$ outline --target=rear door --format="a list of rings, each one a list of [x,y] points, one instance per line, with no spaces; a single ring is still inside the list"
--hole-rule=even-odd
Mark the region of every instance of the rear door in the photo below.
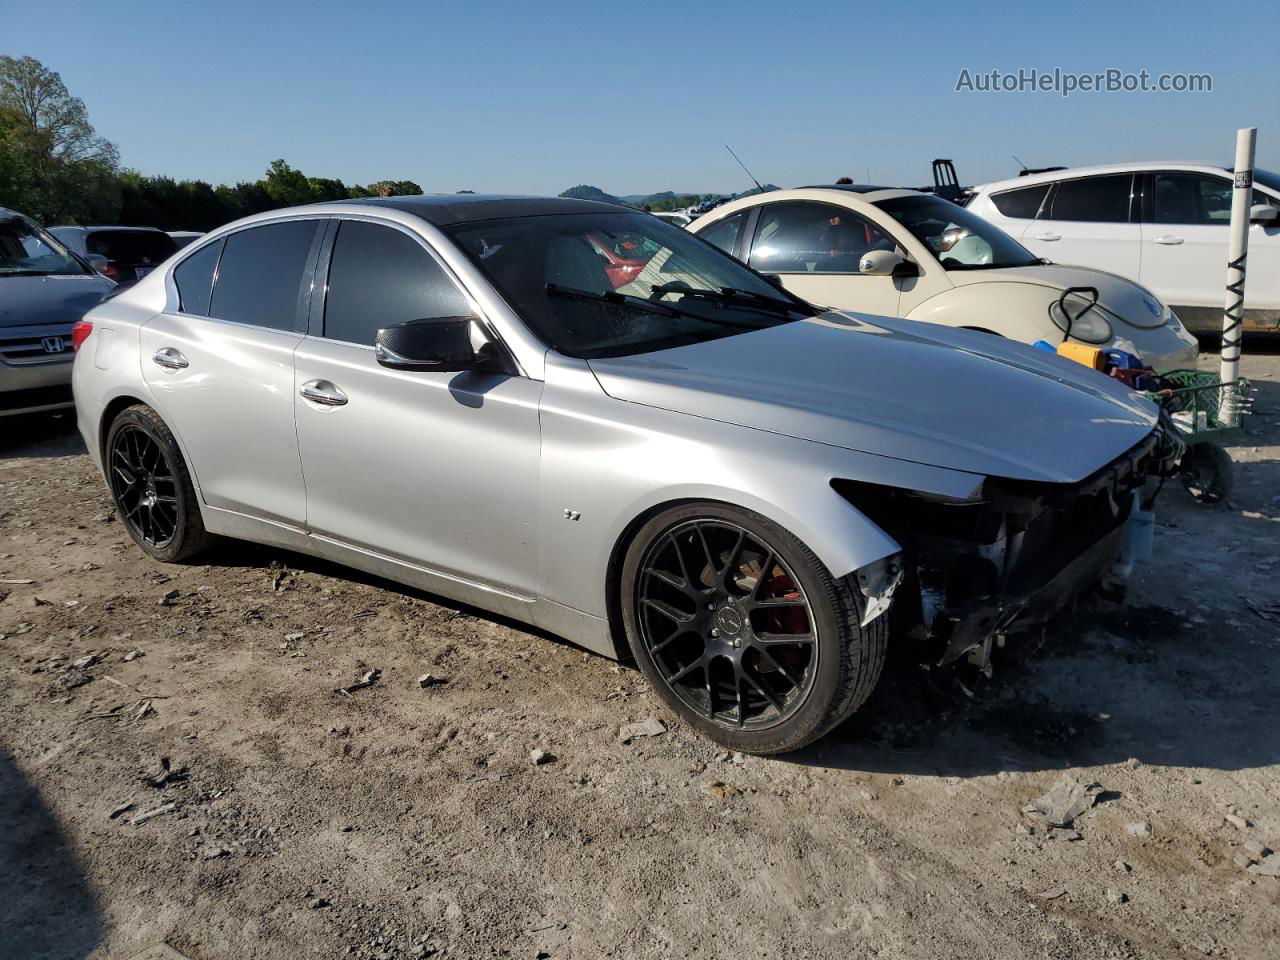
[[[1149,202],[1144,206],[1142,283],[1175,308],[1192,329],[1219,331],[1224,306],[1233,182],[1227,172],[1219,175],[1190,171],[1158,171],[1150,174]],[[1280,230],[1253,224],[1250,228],[1246,284],[1246,318],[1261,312],[1280,310]],[[1276,203],[1255,190],[1254,203]]]
[[[1136,199],[1134,174],[1123,173],[1058,181],[1044,201],[1037,219],[1027,224],[1020,237],[1024,246],[1035,254],[1060,264],[1090,267],[1115,273],[1135,281],[1139,279],[1143,244],[1137,215],[1141,199]]]
[[[778,275],[788,290],[815,305],[898,317],[902,280],[891,277],[862,275],[857,268],[862,255],[872,250],[896,250],[898,245],[882,229],[846,207],[810,201],[785,201],[760,205],[747,263],[759,272]]]
[[[406,371],[379,366],[373,353],[377,329],[416,319],[473,315],[474,309],[452,275],[419,237],[395,223],[343,218],[318,269],[323,297],[313,307],[311,333],[297,348],[294,387],[297,431],[306,480],[309,531],[436,571],[530,596],[536,592],[536,544],[533,524],[537,514],[540,439],[538,406],[543,382],[501,373]],[[327,402],[308,399],[302,391],[327,395]]]
[[[177,308],[156,317],[141,329],[142,370],[160,411],[181,442],[206,504],[299,526],[305,522],[305,495],[294,424],[293,350],[301,340],[311,293],[310,279],[326,220],[296,219],[250,227],[197,248],[175,267],[172,277],[178,296]]]

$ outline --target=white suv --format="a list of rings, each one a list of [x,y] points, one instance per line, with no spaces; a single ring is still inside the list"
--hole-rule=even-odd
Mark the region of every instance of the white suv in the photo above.
[[[1189,329],[1208,332],[1221,331],[1233,174],[1221,166],[1169,163],[1145,163],[1061,169],[978,186],[967,207],[1021,241],[1030,251],[1060,263],[1087,266],[1115,272],[1143,284],[1171,306]],[[1246,289],[1246,330],[1280,331],[1280,174],[1255,168]]]

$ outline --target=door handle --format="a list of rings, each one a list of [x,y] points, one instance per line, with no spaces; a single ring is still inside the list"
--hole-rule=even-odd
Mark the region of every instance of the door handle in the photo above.
[[[345,405],[348,401],[347,396],[335,385],[328,381],[317,379],[304,382],[300,388],[300,395],[306,399],[321,405],[332,406],[338,406]]]
[[[1152,239],[1154,243],[1165,245],[1178,245],[1184,242],[1183,238],[1171,235],[1166,235]]]
[[[1047,242],[1056,241],[1061,239],[1061,235],[1054,233],[1043,233],[1033,237],[1033,239]]]
[[[177,370],[187,368],[190,362],[177,350],[171,347],[166,347],[157,351],[152,358],[156,364],[166,369]]]

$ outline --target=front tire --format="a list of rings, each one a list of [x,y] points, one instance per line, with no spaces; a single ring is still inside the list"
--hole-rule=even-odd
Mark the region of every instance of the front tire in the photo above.
[[[147,405],[137,404],[122,411],[111,424],[104,448],[104,465],[117,514],[132,538],[152,558],[165,562],[185,562],[207,547],[209,537],[203,524],[193,483],[173,434],[157,413]]]
[[[755,754],[783,753],[805,746],[836,727],[868,699],[880,675],[887,649],[884,616],[861,628],[862,597],[847,579],[836,580],[804,544],[768,518],[741,508],[711,502],[690,504],[665,511],[642,526],[627,551],[621,574],[621,606],[627,638],[638,665],[668,707],[710,739],[732,749]]]

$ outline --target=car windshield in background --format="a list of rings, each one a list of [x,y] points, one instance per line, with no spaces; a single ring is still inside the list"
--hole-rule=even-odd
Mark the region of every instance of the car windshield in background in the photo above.
[[[83,275],[89,272],[67,249],[51,236],[35,229],[25,221],[17,219],[0,220],[0,276],[25,275]]]
[[[536,216],[467,223],[448,229],[455,241],[544,342],[566,355],[583,358],[632,355],[748,332],[810,316],[815,311],[693,235],[646,214],[602,213]]]
[[[1040,263],[1039,259],[998,228],[962,207],[935,196],[917,195],[879,201],[876,206],[888,213],[930,249],[946,270],[970,270],[1028,266]]]
[[[165,260],[179,248],[174,240],[165,233],[148,231],[105,230],[91,232],[85,240],[88,252],[106,257],[110,261],[126,265],[157,264]]]

